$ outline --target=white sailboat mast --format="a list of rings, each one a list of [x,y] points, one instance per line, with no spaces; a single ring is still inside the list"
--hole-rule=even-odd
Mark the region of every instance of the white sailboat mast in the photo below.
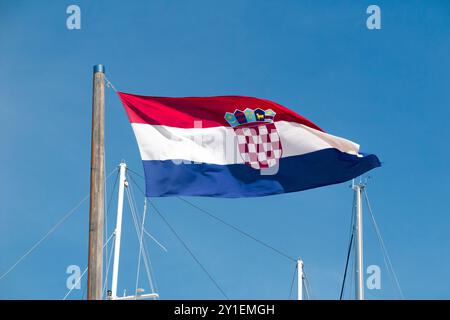
[[[362,203],[362,192],[365,186],[363,183],[353,183],[353,189],[355,193],[355,207],[356,211],[354,224],[355,246],[355,295],[357,300],[364,300],[364,282],[363,259],[363,240]]]
[[[303,300],[303,262],[299,257],[297,260],[297,276],[298,280],[297,287],[297,300]]]
[[[126,186],[126,180],[125,175],[127,166],[123,161],[119,166],[119,184],[118,197],[117,214],[116,227],[114,233],[115,236],[114,251],[113,270],[112,279],[111,298],[113,299],[117,298],[118,273],[119,269],[120,254],[121,236],[122,220],[123,210],[124,190]]]

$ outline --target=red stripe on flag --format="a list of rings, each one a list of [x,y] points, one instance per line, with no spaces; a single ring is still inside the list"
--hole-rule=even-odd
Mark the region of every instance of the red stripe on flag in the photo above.
[[[237,109],[244,111],[246,108],[255,109],[260,108],[264,110],[271,109],[276,113],[274,121],[284,121],[297,122],[315,129],[323,131],[322,129],[310,121],[291,110],[283,106],[271,101],[252,97],[240,96],[189,97],[180,98],[158,97],[136,95],[120,92],[118,94],[123,103],[131,123],[142,123],[154,125],[160,125],[183,128],[194,128],[195,121],[201,120],[201,127],[204,128],[222,126],[230,127],[224,117],[226,112],[232,113]]]

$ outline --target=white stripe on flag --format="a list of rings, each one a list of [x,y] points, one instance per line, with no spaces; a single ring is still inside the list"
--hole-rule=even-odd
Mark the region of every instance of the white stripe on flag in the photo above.
[[[136,136],[142,160],[186,160],[194,162],[216,164],[222,165],[243,163],[237,145],[237,137],[232,128],[228,127],[194,128],[182,128],[135,123],[131,123]],[[282,157],[295,156],[330,148],[335,148],[343,152],[358,155],[359,145],[348,140],[319,131],[295,122],[280,121],[275,123],[280,138],[283,151]]]

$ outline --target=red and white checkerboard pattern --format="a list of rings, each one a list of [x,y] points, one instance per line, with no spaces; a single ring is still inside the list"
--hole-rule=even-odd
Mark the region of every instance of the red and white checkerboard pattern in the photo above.
[[[234,128],[238,141],[238,146],[240,154],[245,163],[255,169],[262,169],[272,167],[276,165],[282,154],[282,148],[279,136],[275,126],[273,123],[269,123],[251,127]]]

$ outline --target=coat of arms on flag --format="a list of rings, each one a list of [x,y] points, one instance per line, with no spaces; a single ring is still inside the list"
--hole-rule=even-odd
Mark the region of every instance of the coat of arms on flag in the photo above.
[[[282,154],[282,148],[281,141],[274,123],[274,118],[276,114],[272,109],[264,110],[258,108],[254,110],[248,108],[243,111],[237,109],[234,113],[226,112],[225,118],[235,132],[237,137],[239,153],[245,164],[255,169],[265,169],[276,166]]]

